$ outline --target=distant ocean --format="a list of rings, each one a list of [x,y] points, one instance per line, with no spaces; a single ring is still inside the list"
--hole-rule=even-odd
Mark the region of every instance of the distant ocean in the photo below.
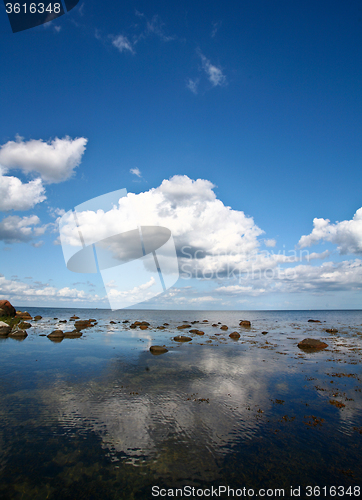
[[[260,489],[269,490],[268,497],[277,497],[275,490],[284,490],[284,498],[296,497],[300,486],[300,498],[332,498],[336,487],[344,488],[345,496],[356,497],[362,481],[362,311],[182,311],[74,309],[16,307],[43,318],[38,321],[31,320],[27,339],[0,338],[0,499],[151,499],[160,487],[170,495],[187,498],[188,487],[195,488],[195,497],[214,487],[221,498],[227,498],[224,488],[234,488],[234,497],[261,496]],[[55,329],[73,330],[72,315],[97,321],[96,326],[84,330],[81,338],[52,342],[46,336]],[[318,351],[303,351],[297,344],[305,338],[321,339],[328,347]],[[135,320],[151,323],[147,330],[129,328]],[[168,351],[160,355],[150,353],[151,345],[164,345]],[[189,336],[185,343],[174,340],[177,335]],[[237,341],[228,336],[234,330],[241,335]],[[250,320],[251,327],[239,326],[240,320]],[[190,333],[195,328],[204,334]],[[183,329],[176,328],[183,325],[192,325]]]

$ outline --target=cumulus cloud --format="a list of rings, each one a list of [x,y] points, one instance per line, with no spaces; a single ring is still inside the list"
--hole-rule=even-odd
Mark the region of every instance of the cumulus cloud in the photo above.
[[[42,180],[48,183],[56,183],[61,182],[71,177],[74,173],[74,169],[79,165],[87,143],[87,139],[82,137],[74,139],[67,137],[62,139],[56,138],[51,141],[45,142],[41,140],[34,140],[24,141],[22,137],[17,136],[15,141],[9,141],[0,147],[0,165],[6,169],[17,168],[21,169],[24,173],[31,173],[35,172],[41,176]]]
[[[93,294],[88,294],[83,291],[66,287],[59,289],[46,283],[37,282],[31,283],[24,283],[19,280],[11,280],[7,279],[3,276],[0,276],[0,299],[6,299],[14,301],[31,301],[44,302],[53,301],[55,302],[71,300],[75,302],[82,303],[105,301],[105,298],[101,298],[97,295]]]
[[[202,179],[193,180],[186,176],[175,176],[168,180],[164,180],[160,186],[139,194],[128,193],[127,197],[120,198],[118,205],[106,213],[102,210],[77,212],[77,219],[84,241],[93,242],[133,229],[138,226],[162,226],[171,230],[175,243],[180,263],[190,266],[191,272],[200,267],[225,272],[229,261],[247,266],[247,255],[257,251],[259,245],[258,236],[264,232],[254,222],[253,218],[247,216],[241,211],[233,210],[218,200],[213,190],[214,186],[210,181]],[[71,219],[64,218],[65,223],[62,227],[62,237],[63,243],[74,246],[79,245],[79,237],[78,228]]]
[[[48,226],[48,225],[39,226],[41,220],[35,215],[27,217],[10,216],[3,219],[0,223],[0,241],[4,241],[5,243],[28,242],[44,234]]]
[[[127,37],[122,35],[119,35],[113,38],[112,44],[122,53],[123,52],[129,52],[133,54],[135,53],[135,51],[133,45],[128,39]]]
[[[0,167],[0,211],[17,210],[28,210],[46,199],[44,187],[40,178],[33,180],[28,183],[22,183],[21,180],[16,177],[2,175],[5,170]]]
[[[207,59],[199,50],[199,55],[201,59],[202,65],[203,68],[210,82],[211,82],[213,86],[220,86],[226,83],[226,78],[221,69],[211,63],[209,59]]]
[[[362,208],[359,208],[355,214],[352,220],[347,220],[333,224],[331,224],[329,219],[317,218],[313,219],[313,231],[308,235],[302,236],[299,241],[299,246],[302,248],[308,247],[321,241],[327,241],[338,245],[339,254],[362,254]]]

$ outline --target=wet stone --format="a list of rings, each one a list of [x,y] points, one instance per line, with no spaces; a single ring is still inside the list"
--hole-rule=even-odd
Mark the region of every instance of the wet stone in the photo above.
[[[168,349],[163,346],[159,346],[155,345],[157,346],[151,346],[150,348],[150,352],[154,355],[159,355],[168,352]]]
[[[190,337],[180,335],[175,337],[174,336],[174,340],[178,342],[188,342],[192,340],[192,338]]]
[[[238,339],[240,338],[240,334],[237,332],[235,331],[229,334],[229,336],[230,338],[234,339]]]
[[[328,344],[325,343],[317,339],[311,339],[307,338],[297,344],[300,349],[307,350],[319,350],[328,347]]]

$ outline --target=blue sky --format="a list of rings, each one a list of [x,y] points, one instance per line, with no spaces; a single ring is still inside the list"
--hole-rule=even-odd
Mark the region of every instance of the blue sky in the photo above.
[[[67,14],[43,26],[12,34],[4,8],[0,5],[1,77],[0,106],[2,119],[0,123],[0,296],[19,306],[110,307],[100,274],[77,274],[66,269],[56,219],[82,202],[125,187],[137,203],[148,201],[155,225],[160,201],[164,210],[175,210],[168,221],[180,258],[182,245],[202,249],[200,262],[191,257],[191,277],[183,275],[171,289],[137,307],[180,309],[270,309],[361,308],[362,275],[362,196],[361,86],[362,8],[360,2],[259,1],[195,2],[84,1]],[[229,251],[234,254],[230,264],[243,273],[227,277],[222,257]],[[196,266],[205,274],[208,268],[223,271],[206,280],[197,276]],[[282,255],[297,257],[292,263]]]

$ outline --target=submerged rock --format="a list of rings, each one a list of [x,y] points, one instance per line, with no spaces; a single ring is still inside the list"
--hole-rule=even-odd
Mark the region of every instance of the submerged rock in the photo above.
[[[82,320],[78,321],[75,321],[74,325],[77,330],[80,330],[94,326],[91,321],[87,320]]]
[[[80,319],[78,316],[74,315],[69,319],[72,320],[76,320]]]
[[[222,330],[226,330],[224,331],[228,330],[228,326],[227,325],[223,325],[219,328]]]
[[[184,324],[186,325],[181,325],[176,328],[178,329],[182,329],[189,328],[192,326],[189,324]]]
[[[157,329],[164,330],[165,328],[165,326],[158,326]]]
[[[178,342],[188,342],[192,340],[192,338],[190,337],[180,335],[175,337],[174,336],[174,340]]]
[[[312,322],[321,323],[321,321],[319,320],[309,319],[308,322]]]
[[[116,322],[112,320],[111,319],[110,324],[116,324]]]
[[[168,349],[163,346],[159,346],[155,345],[157,346],[151,346],[150,348],[150,352],[154,355],[159,355],[168,352]]]
[[[326,329],[326,332],[329,333],[338,333],[338,330],[334,328],[330,328],[332,329]]]
[[[40,315],[36,315],[34,318],[35,321],[41,320],[42,318],[42,316]]]
[[[240,334],[237,332],[235,331],[229,334],[229,336],[230,338],[234,339],[238,339],[240,338]]]
[[[204,332],[200,330],[196,329],[192,329],[188,331],[190,332],[188,333],[193,333],[199,335],[204,335]]]
[[[148,325],[144,324],[142,324],[138,327],[142,330],[144,330],[148,329]]]
[[[325,343],[317,339],[311,339],[307,338],[297,344],[300,349],[309,350],[316,350],[323,349],[329,346]]]
[[[79,338],[83,335],[82,331],[75,329],[75,330],[68,332],[64,332],[64,338]]]
[[[249,327],[251,326],[251,322],[248,320],[241,320],[239,324],[239,326],[245,327]]]
[[[260,332],[264,335],[265,335],[269,332],[265,331]]]

